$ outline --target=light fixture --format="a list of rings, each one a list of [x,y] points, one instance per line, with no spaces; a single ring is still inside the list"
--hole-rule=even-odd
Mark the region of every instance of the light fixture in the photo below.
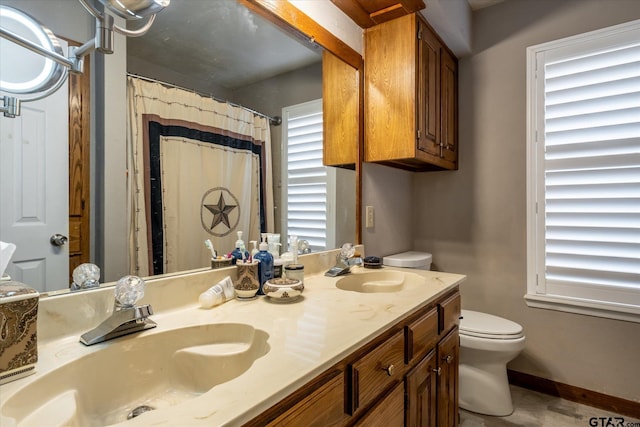
[[[87,0],[78,0],[81,4],[95,19],[95,37],[78,47],[69,47],[68,56],[64,56],[58,39],[51,31],[31,16],[17,9],[0,4],[0,37],[14,43],[7,43],[2,40],[2,49],[7,53],[6,57],[12,57],[16,48],[25,48],[41,56],[29,56],[29,64],[33,63],[35,71],[32,76],[10,71],[9,61],[3,61],[0,70],[0,90],[7,93],[25,95],[20,98],[2,95],[0,109],[4,116],[12,118],[20,115],[20,102],[34,101],[50,95],[62,86],[69,72],[83,73],[84,56],[95,50],[105,54],[113,54],[113,31],[128,37],[135,37],[143,35],[149,30],[157,14],[169,5],[170,0],[99,0],[112,14],[130,20],[137,20],[148,18],[147,22],[137,30],[130,30],[114,24],[114,17],[108,14],[101,12]]]

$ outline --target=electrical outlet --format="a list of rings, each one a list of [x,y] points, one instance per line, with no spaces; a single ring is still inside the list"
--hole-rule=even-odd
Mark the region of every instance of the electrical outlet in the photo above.
[[[373,206],[366,206],[366,212],[365,227],[368,228],[373,228],[374,226],[374,210]]]

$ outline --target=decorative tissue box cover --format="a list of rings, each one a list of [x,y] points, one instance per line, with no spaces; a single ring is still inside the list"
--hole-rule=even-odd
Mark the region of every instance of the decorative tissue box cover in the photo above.
[[[19,282],[5,282],[0,285],[0,375],[12,371],[32,365],[37,362],[37,314],[39,298],[39,292]]]

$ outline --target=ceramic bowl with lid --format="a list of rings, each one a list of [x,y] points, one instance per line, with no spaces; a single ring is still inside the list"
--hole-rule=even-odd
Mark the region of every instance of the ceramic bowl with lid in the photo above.
[[[291,302],[297,300],[304,290],[304,284],[299,280],[288,278],[275,278],[266,281],[263,286],[263,290],[266,296],[275,301],[282,302]]]

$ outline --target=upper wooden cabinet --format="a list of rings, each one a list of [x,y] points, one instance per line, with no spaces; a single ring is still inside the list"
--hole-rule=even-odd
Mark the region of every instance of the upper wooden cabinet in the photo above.
[[[365,129],[364,160],[416,171],[431,170],[458,169],[457,132],[457,61],[455,57],[419,14],[414,13],[368,28],[365,33],[365,110],[364,117]]]
[[[322,60],[323,92],[323,165],[328,166],[337,166],[354,169],[358,158],[360,127],[360,72],[326,50],[324,51]]]

